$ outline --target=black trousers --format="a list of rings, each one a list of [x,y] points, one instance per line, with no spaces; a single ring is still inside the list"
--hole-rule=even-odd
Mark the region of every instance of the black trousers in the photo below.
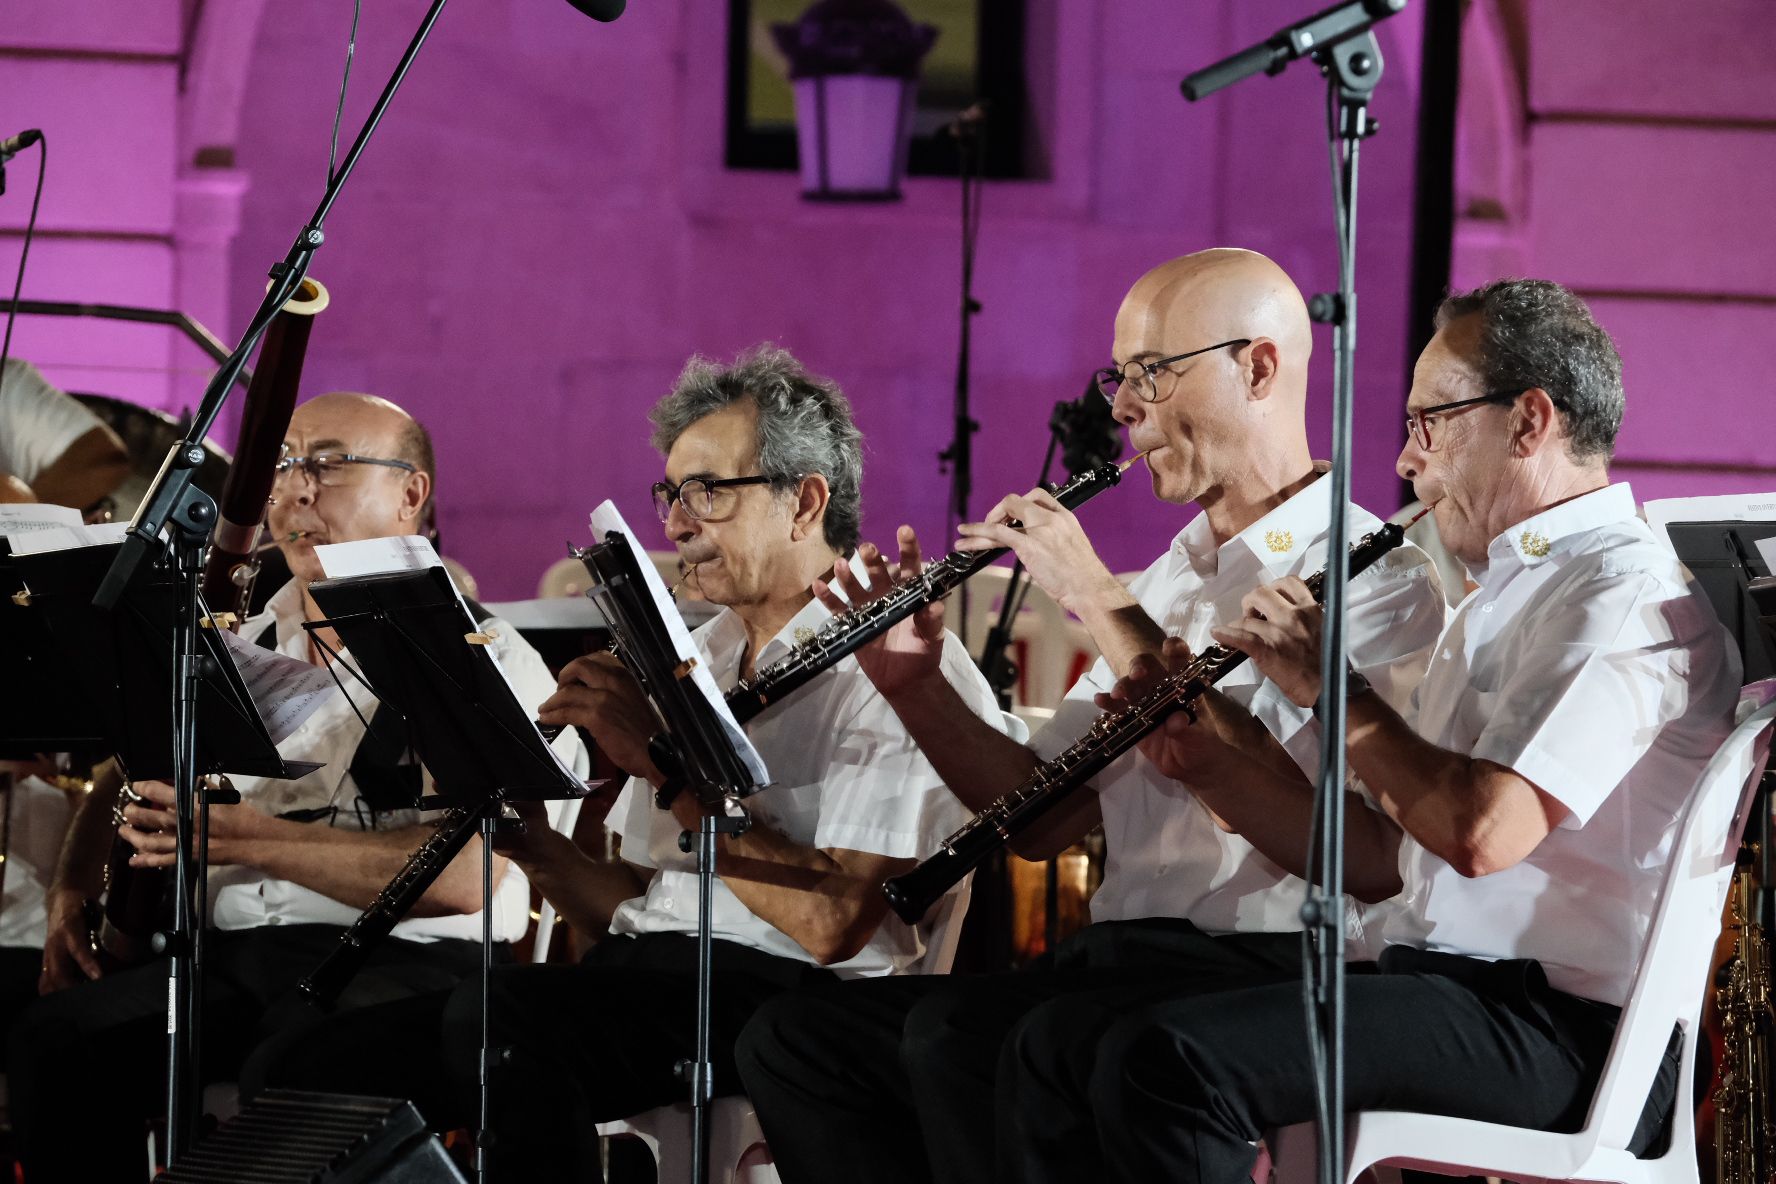
[[[993,1177],[995,1131],[1008,1116],[1011,1082],[1000,1057],[1025,1017],[1058,1000],[1093,999],[1112,1011],[1191,986],[1203,989],[1232,982],[1281,982],[1300,976],[1299,934],[1207,935],[1182,920],[1154,920],[1093,924],[1061,945],[1050,965],[1007,974],[976,976],[908,976],[852,982],[781,997],[765,1005],[742,1034],[738,1051],[741,1073],[785,1184],[828,1181],[840,1170],[849,1184],[926,1181],[978,1184]],[[1077,1057],[1096,1035],[1046,1030],[1057,1057]],[[1083,1113],[1073,1125],[1090,1124]]]
[[[20,1158],[32,1184],[139,1179],[143,1173],[143,1121],[165,1111],[167,965],[160,960],[42,997],[26,1009],[12,1031],[7,1061],[9,1104]],[[319,1024],[324,1018],[294,992],[297,982],[336,946],[343,930],[328,925],[297,925],[214,932],[207,936],[201,1076],[205,1082],[236,1079],[249,1073],[253,1051],[271,1036]],[[340,997],[341,1010],[442,990],[479,964],[479,943],[451,940],[423,943],[388,938],[375,949],[365,970]]]
[[[598,1151],[594,1123],[626,1117],[688,1097],[688,1086],[675,1074],[675,1064],[695,1051],[696,944],[694,938],[676,934],[605,938],[577,965],[517,965],[498,968],[492,980],[491,1017],[494,1043],[511,1051],[492,1079],[494,1141],[487,1157],[494,1179],[519,1184],[545,1180],[575,1182],[597,1179]],[[713,1084],[717,1096],[741,1092],[731,1053],[736,1035],[762,1002],[785,991],[837,979],[823,968],[719,940],[714,945],[712,1030]],[[443,1047],[459,1109],[475,1113],[480,1053],[480,987],[473,978],[456,990],[443,1011]]]
[[[1016,1088],[1009,1102],[1015,1125],[1001,1143],[1000,1178],[1024,1181],[1177,1181],[1192,1184],[1242,1184],[1250,1179],[1257,1140],[1270,1128],[1313,1119],[1312,1070],[1300,984],[1268,984],[1192,997],[1175,996],[1131,1009],[1106,1007],[1096,999],[1061,999],[1028,1015],[1008,1045]],[[1555,991],[1534,961],[1486,962],[1393,946],[1371,973],[1352,974],[1347,981],[1346,1107],[1413,1110],[1550,1130],[1577,1130],[1584,1122],[1618,1020],[1618,1009]],[[1635,1136],[1637,1152],[1655,1143],[1676,1092],[1677,1060],[1674,1036]],[[1082,1137],[1080,1116],[1091,1119]]]

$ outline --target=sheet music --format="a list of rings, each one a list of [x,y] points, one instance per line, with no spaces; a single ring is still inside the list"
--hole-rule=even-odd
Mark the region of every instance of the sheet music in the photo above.
[[[297,730],[336,687],[328,670],[263,647],[228,630],[221,630],[221,636],[274,745],[280,744]]]
[[[1675,522],[1734,521],[1776,521],[1776,492],[1648,500],[1643,507],[1645,519],[1657,535],[1669,544],[1668,525]]]
[[[675,652],[681,660],[693,660],[692,680],[711,705],[734,748],[760,788],[770,785],[771,778],[761,757],[727,706],[725,699],[700,655],[666,587],[648,558],[646,550],[627,525],[612,501],[606,500],[591,513],[591,525],[595,540],[601,543],[608,532],[619,532],[626,538],[661,619],[666,627]]]
[[[10,536],[12,550],[15,555],[30,554],[112,544],[120,541],[128,534],[129,522],[107,523],[89,526],[77,522],[70,525],[51,525],[46,528],[31,530]],[[43,506],[27,506],[19,508],[41,511]]]
[[[0,537],[12,538],[18,535],[43,530],[83,526],[82,512],[74,508],[41,503],[0,503]]]
[[[1756,544],[1759,555],[1766,567],[1771,573],[1776,574],[1776,535],[1765,539],[1758,540]]]
[[[418,571],[443,565],[429,539],[421,535],[403,535],[316,546],[315,553],[327,578],[334,579],[408,571]],[[538,743],[547,750],[554,764],[572,780],[584,782],[535,724],[535,705],[522,702],[494,646],[481,646],[505,686],[517,714],[528,721]],[[446,571],[446,577],[466,617],[474,621],[474,615]]]

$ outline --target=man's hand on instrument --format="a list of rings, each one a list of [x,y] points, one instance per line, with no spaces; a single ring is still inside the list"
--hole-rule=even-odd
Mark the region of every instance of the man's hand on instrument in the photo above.
[[[92,948],[84,894],[74,888],[53,888],[46,901],[47,927],[38,990],[40,994],[48,994],[103,975],[103,969]]]
[[[129,862],[134,867],[172,867],[176,861],[175,812],[176,792],[173,786],[163,781],[139,781],[131,786],[144,802],[127,802],[120,808],[123,821],[117,834],[136,849]],[[208,811],[208,862],[212,867],[245,863],[249,842],[268,836],[274,820],[256,807],[245,804],[212,804]]]
[[[544,725],[573,725],[585,728],[605,755],[627,773],[658,783],[664,779],[648,752],[648,741],[660,729],[653,712],[632,674],[613,653],[588,654],[567,664],[559,674],[557,691],[538,708],[537,720]]]
[[[1026,494],[1006,497],[993,507],[983,522],[961,525],[957,548],[973,552],[1007,546],[1013,550],[1035,582],[1065,609],[1081,617],[1135,606],[1136,601],[1100,560],[1074,514],[1059,503],[1046,489],[1037,488]],[[1021,523],[1021,529],[1008,524],[1011,519]]]
[[[565,838],[552,828],[545,803],[534,801],[515,801],[508,804],[523,824],[522,830],[508,827],[496,828],[493,839],[493,849],[497,854],[509,858],[527,870],[547,861]]]
[[[881,694],[890,696],[917,688],[926,679],[940,677],[944,638],[944,607],[940,601],[926,606],[853,655]],[[846,560],[835,564],[833,581],[816,581],[812,588],[818,600],[837,615],[878,598],[896,584],[917,577],[923,570],[922,552],[913,528],[903,525],[898,531],[899,564],[891,571],[881,551],[867,544],[861,550],[870,585],[866,590]],[[847,599],[841,599],[833,590],[835,584]]]
[[[1222,644],[1246,653],[1255,665],[1298,707],[1313,707],[1320,695],[1321,608],[1303,580],[1291,575],[1275,583],[1258,587],[1243,598],[1244,619],[1212,631],[1212,636]]]

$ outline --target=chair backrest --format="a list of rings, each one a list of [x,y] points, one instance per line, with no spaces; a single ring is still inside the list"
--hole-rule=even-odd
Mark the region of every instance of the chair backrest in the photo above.
[[[962,926],[970,900],[972,888],[972,872],[957,888],[946,895],[936,905],[927,930],[925,953],[919,964],[918,974],[947,974],[953,965],[958,948]]]
[[[553,932],[557,917],[556,908],[545,897],[540,904],[531,961],[542,964],[548,960]],[[553,828],[571,840],[584,799],[570,798],[563,802],[559,816]]]
[[[1695,1036],[1718,924],[1756,787],[1769,752],[1769,732],[1776,715],[1776,679],[1745,687],[1739,700],[1738,723],[1705,768],[1685,812],[1672,851],[1668,873],[1653,912],[1646,941],[1584,1133],[1606,1148],[1626,1148],[1632,1137],[1675,1022],[1684,1029],[1680,1083],[1692,1081]],[[1680,1084],[1678,1131],[1674,1131],[1673,1146],[1690,1146],[1686,1085]]]
[[[1019,666],[1019,677],[1011,690],[1016,706],[1052,707],[1098,655],[1087,631],[1039,587],[1025,579],[1022,605],[1013,622],[1009,657]],[[966,633],[970,650],[978,654],[990,629],[997,623],[1012,568],[992,565],[970,579]]]

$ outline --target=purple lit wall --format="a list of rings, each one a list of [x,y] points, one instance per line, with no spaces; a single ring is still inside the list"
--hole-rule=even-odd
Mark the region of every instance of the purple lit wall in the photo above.
[[[721,169],[725,28],[717,0],[637,0],[615,25],[594,25],[557,0],[454,0],[333,217],[313,271],[334,297],[314,331],[304,389],[369,389],[413,409],[438,436],[444,541],[494,599],[527,596],[565,539],[584,540],[586,510],[608,495],[644,530],[658,461],[645,446],[645,411],[693,350],[723,357],[759,340],[777,340],[847,388],[867,435],[865,532],[881,539],[902,519],[941,538],[947,485],[934,459],[949,437],[959,259],[955,183],[916,179],[895,207],[814,207],[798,200],[795,177]],[[1472,5],[1464,86],[1458,284],[1529,271],[1581,285],[1622,341],[1632,388],[1625,461],[1770,463],[1775,447],[1743,428],[1768,402],[1763,374],[1717,362],[1776,338],[1776,257],[1765,218],[1776,165],[1770,36],[1756,0],[1722,0],[1686,42],[1692,6],[1660,3],[1657,18],[1612,21],[1602,0],[1484,3]],[[1311,293],[1335,282],[1321,81],[1304,67],[1187,105],[1175,89],[1183,72],[1267,35],[1310,6],[1295,0],[1030,0],[1032,89],[1049,179],[988,186],[980,245],[974,377],[977,511],[1035,479],[1048,410],[1104,361],[1119,295],[1152,262],[1209,244],[1237,244],[1269,252]],[[65,0],[26,7],[0,36],[0,124],[46,128],[54,146],[27,296],[180,305],[231,338],[320,192],[351,4],[249,0]],[[1399,502],[1392,470],[1407,375],[1405,325],[1419,25],[1415,10],[1382,28],[1388,71],[1375,107],[1384,129],[1364,154],[1356,493],[1378,512]],[[197,355],[161,331],[21,320],[14,346],[63,382],[174,409],[194,402],[203,377]],[[1132,487],[1085,510],[1088,527],[1115,568],[1142,566],[1187,516]],[[366,4],[344,129],[350,136],[425,6],[421,0]],[[1642,495],[1776,485],[1776,475],[1629,471]],[[11,275],[36,164],[20,156],[0,205],[0,274]],[[1330,340],[1321,332],[1313,420],[1323,440]],[[1717,52],[1735,54],[1732,80],[1693,85]],[[1646,87],[1656,63],[1684,86]]]

